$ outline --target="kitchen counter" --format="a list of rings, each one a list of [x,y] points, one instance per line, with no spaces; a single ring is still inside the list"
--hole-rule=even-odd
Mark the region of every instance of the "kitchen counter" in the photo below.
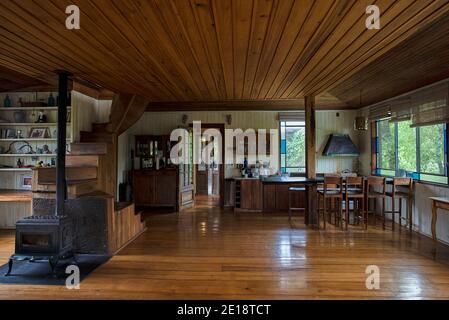
[[[252,178],[237,177],[231,178],[227,178],[226,180],[234,183],[234,188],[228,188],[234,190],[234,211],[257,212],[272,212],[287,211],[289,207],[290,196],[289,191],[289,186],[304,185],[305,191],[292,195],[292,206],[305,208],[304,223],[313,228],[318,228],[318,216],[316,194],[318,184],[323,182],[324,178],[320,177],[312,179],[305,177],[269,176],[270,177]]]
[[[314,184],[322,182],[325,179],[319,177],[314,179],[310,179],[306,177],[296,177],[276,176],[269,176],[271,177],[267,177],[261,178],[261,179],[263,183],[282,183],[291,184],[295,183],[306,184]]]
[[[252,178],[238,177],[226,178],[226,180],[259,180],[263,183],[268,183],[272,184],[283,183],[289,184],[298,183],[308,184],[321,183],[325,180],[321,177],[318,177],[314,179],[310,179],[306,177],[297,177],[275,176],[270,176],[268,177]]]

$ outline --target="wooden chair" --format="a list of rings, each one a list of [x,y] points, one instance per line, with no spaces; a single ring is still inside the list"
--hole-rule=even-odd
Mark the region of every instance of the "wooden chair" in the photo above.
[[[377,200],[380,199],[381,201],[381,214],[383,221],[383,228],[385,231],[385,208],[386,186],[386,177],[369,176],[366,182],[365,196],[365,208],[369,221],[369,214],[372,213],[374,214],[374,226],[376,223],[376,216]],[[370,200],[374,198],[374,209],[370,212]]]
[[[296,194],[305,193],[306,190],[304,186],[302,185],[291,185],[288,190],[289,198],[289,221],[291,221],[292,211],[301,211],[305,212],[305,208],[295,207],[292,206],[293,202],[293,199]]]
[[[337,220],[341,221],[342,217],[342,212],[343,190],[343,180],[341,176],[332,175],[325,175],[324,180],[323,189],[318,190],[318,203],[322,198],[323,202],[323,208],[319,208],[318,211],[323,211],[323,219],[324,229],[326,229],[326,217],[329,218],[332,216],[327,214],[332,214],[333,210],[335,213],[335,223],[337,226]],[[327,206],[327,199],[336,200],[338,208],[330,208],[330,211],[328,213]],[[318,214],[318,218],[321,216]]]
[[[365,227],[367,230],[367,216],[366,212],[364,208],[365,188],[364,177],[359,177],[347,176],[346,179],[345,190],[344,194],[346,215],[345,216],[345,229],[348,229],[349,222],[350,202],[352,201],[354,205],[353,209],[354,215],[354,220],[357,218],[358,220],[362,217],[361,214],[363,214],[363,218]],[[355,214],[357,212],[358,216],[356,217]]]
[[[393,180],[392,192],[386,192],[386,196],[391,197],[392,199],[392,211],[385,211],[385,213],[392,213],[392,229],[394,232],[395,222],[395,214],[399,214],[399,223],[402,227],[402,200],[406,199],[407,204],[407,208],[406,227],[407,223],[411,232],[412,228],[412,213],[413,189],[413,178],[398,178],[394,177]],[[399,199],[399,210],[396,212],[395,201],[397,199]]]

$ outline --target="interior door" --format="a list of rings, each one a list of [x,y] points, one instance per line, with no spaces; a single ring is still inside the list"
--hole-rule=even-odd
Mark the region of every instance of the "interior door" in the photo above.
[[[196,166],[196,194],[201,195],[208,195],[209,184],[209,180],[208,167],[206,164],[199,164],[197,165]]]

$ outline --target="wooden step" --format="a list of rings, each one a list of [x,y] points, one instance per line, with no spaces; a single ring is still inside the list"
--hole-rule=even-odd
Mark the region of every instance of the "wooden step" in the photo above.
[[[66,167],[66,180],[68,185],[82,183],[86,182],[90,182],[98,178],[98,167],[89,167]],[[36,190],[37,185],[56,185],[56,170],[55,166],[50,168],[37,168],[33,170],[33,190]]]
[[[97,190],[97,179],[87,179],[85,180],[72,180],[68,181],[67,190],[69,199],[78,198],[87,194],[91,194]],[[56,195],[56,184],[50,185],[38,185],[34,188],[32,192],[33,198],[55,199]]]
[[[114,143],[114,134],[105,132],[95,132],[81,131],[80,134],[80,138],[81,142],[99,142],[110,143],[110,144]]]
[[[99,165],[99,155],[67,155],[66,158],[66,167],[98,167]]]
[[[71,155],[103,155],[107,153],[107,144],[102,142],[79,142],[75,143],[71,143]]]
[[[112,133],[112,128],[111,123],[107,122],[108,123],[92,123],[92,130],[93,132]]]

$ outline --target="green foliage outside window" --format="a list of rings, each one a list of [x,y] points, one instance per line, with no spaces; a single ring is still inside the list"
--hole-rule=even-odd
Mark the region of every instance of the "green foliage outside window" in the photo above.
[[[403,121],[394,123],[387,120],[377,121],[378,150],[377,159],[378,172],[383,175],[393,175],[399,170],[405,170],[409,172],[414,173],[419,180],[441,183],[448,183],[446,170],[445,137],[445,124],[432,125],[415,128],[410,127],[411,121]],[[396,164],[396,156],[398,162]]]

